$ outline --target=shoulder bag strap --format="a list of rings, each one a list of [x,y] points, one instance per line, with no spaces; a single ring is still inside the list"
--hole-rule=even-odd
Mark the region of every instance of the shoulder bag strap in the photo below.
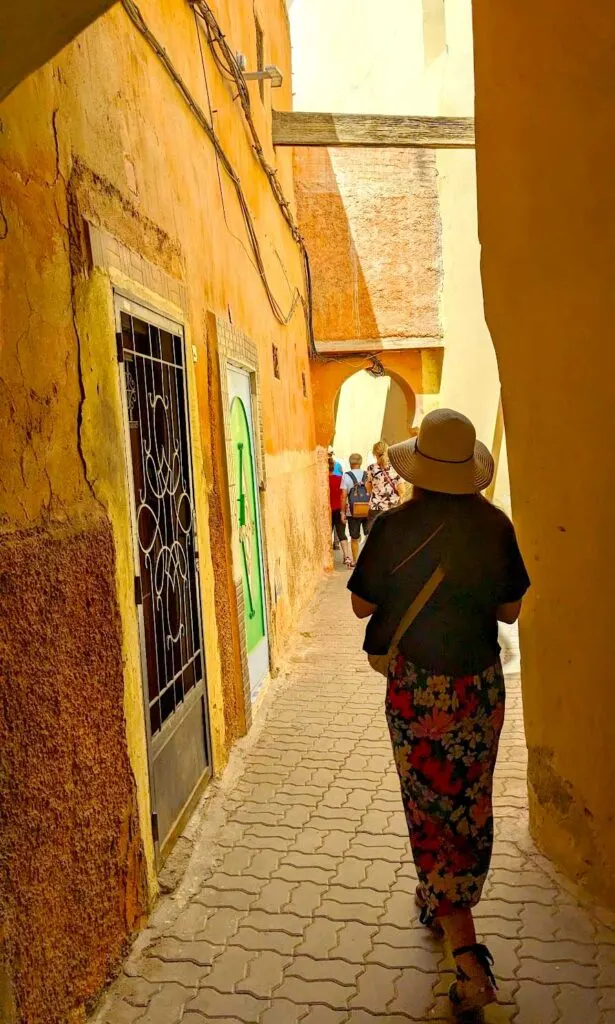
[[[438,565],[419,593],[414,599],[412,603],[404,615],[394,635],[390,645],[390,650],[396,649],[401,639],[438,588],[445,576],[442,566]]]

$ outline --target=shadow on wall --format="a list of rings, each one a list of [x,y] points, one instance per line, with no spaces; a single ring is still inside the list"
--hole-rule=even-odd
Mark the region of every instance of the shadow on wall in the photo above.
[[[382,268],[378,254],[384,245],[388,253],[399,244],[389,245],[383,235],[379,217],[395,218],[407,235],[405,248],[410,256],[416,235],[423,238],[428,217],[419,217],[420,227],[400,208],[398,195],[367,195],[364,187],[372,156],[361,151],[352,158],[342,155],[340,168],[335,169],[328,149],[304,149],[295,151],[295,185],[299,223],[310,253],[314,293],[314,328],[317,341],[354,343],[380,339],[383,331],[401,336],[419,334],[430,335],[435,330],[433,314],[437,306],[438,283],[429,273],[425,276],[413,272],[414,260],[409,267],[388,263]],[[333,441],[340,415],[346,417],[347,378],[367,377],[365,370],[370,364],[370,355],[352,352],[348,355],[323,356],[311,365],[318,445],[326,446]],[[414,415],[415,392],[424,390],[422,359],[420,351],[378,353],[388,377],[389,400],[379,397],[381,421],[369,427],[369,448],[383,434],[392,438],[403,415],[405,435]],[[422,206],[431,203],[430,165],[418,164],[414,171]],[[341,454],[348,456],[346,435],[335,442]],[[377,317],[373,300],[378,302],[382,316]],[[366,276],[363,261],[367,262],[372,273]],[[363,450],[366,442],[360,442],[357,450]],[[355,212],[349,220],[348,208]],[[371,379],[375,386],[384,382]]]

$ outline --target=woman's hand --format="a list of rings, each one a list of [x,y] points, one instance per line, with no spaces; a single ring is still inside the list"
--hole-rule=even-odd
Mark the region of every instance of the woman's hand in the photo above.
[[[508,624],[512,624],[516,622],[520,613],[522,604],[522,600],[502,604],[498,607],[496,612],[498,621],[500,621]]]
[[[366,618],[372,615],[377,610],[377,605],[369,603],[352,592],[351,597],[352,608],[356,616],[360,619]]]

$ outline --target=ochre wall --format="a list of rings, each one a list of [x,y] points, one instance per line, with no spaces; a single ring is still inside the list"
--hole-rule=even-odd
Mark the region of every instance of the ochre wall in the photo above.
[[[251,337],[259,349],[267,459],[270,464],[266,529],[279,558],[276,651],[280,653],[321,569],[327,527],[305,511],[299,544],[283,513],[284,503],[297,494],[320,495],[325,470],[315,459],[306,331],[300,303],[286,328],[275,321],[252,263],[233,191],[223,179],[224,212],[212,146],[161,65],[118,4],[52,61],[22,84],[1,104],[0,165],[3,348],[0,369],[0,546],[12,593],[3,621],[3,679],[21,680],[9,706],[12,737],[29,739],[5,750],[7,778],[20,769],[26,794],[38,787],[41,830],[39,861],[21,857],[30,835],[20,790],[7,782],[1,811],[12,836],[0,900],[5,902],[7,879],[15,890],[8,924],[1,927],[8,959],[0,974],[9,979],[19,1019],[32,1024],[56,1024],[96,992],[147,902],[141,869],[148,875],[150,900],[156,894],[137,624],[133,589],[134,567],[112,295],[116,287],[185,325],[188,354],[194,345],[197,359],[188,369],[209,704],[215,772],[220,772],[244,720],[234,681],[223,677],[220,642],[234,642],[227,618],[216,628],[220,589],[228,584],[210,552],[227,544],[219,497],[209,508],[212,488],[220,485],[220,437],[208,416],[212,386],[208,373],[207,324],[210,311],[229,317]],[[285,310],[303,279],[300,255],[254,156],[231,86],[220,78],[205,45],[205,63],[219,136],[240,177],[257,227],[272,288]],[[193,13],[182,0],[144,0],[141,11],[205,111],[207,99]],[[265,34],[265,59],[282,67],[286,84],[274,95],[278,107],[290,104],[288,29],[283,0],[256,5]],[[222,1],[215,8],[230,43],[255,65],[255,37],[253,5]],[[47,588],[37,599],[37,650],[22,645],[25,587],[18,568],[27,561]],[[49,908],[60,905],[73,881],[80,899],[88,903],[87,925],[94,952],[67,913],[52,924],[37,914],[43,894]],[[19,953],[30,934],[26,916],[32,910],[40,941],[54,949],[53,970],[45,971],[42,958],[32,967]],[[45,599],[72,558],[75,575],[62,586],[63,613],[73,646],[63,655],[58,606]],[[277,157],[267,140],[269,85],[263,106],[253,86],[254,116],[271,164]],[[97,757],[88,737],[94,720],[109,749],[99,751],[95,791],[86,769]],[[292,197],[292,157],[282,152],[276,166],[286,194]],[[70,762],[71,772],[41,771],[50,746]],[[70,858],[102,840],[109,856],[93,856],[79,871]],[[272,342],[278,347],[285,369],[284,384],[273,379]],[[105,788],[114,788],[114,811],[94,812]],[[87,622],[96,650],[88,660],[81,649]],[[103,260],[99,251],[98,227],[114,242]],[[57,843],[64,871],[45,871]],[[43,715],[57,693],[53,735]],[[87,689],[75,669],[80,657],[88,667]],[[41,707],[34,718],[29,695],[40,689]],[[308,377],[308,399],[302,397],[302,372]],[[71,834],[78,818],[82,846]]]
[[[326,447],[332,443],[335,431],[335,409],[337,396],[344,381],[360,370],[370,365],[370,360],[357,353],[349,358],[329,357],[324,356],[312,361],[312,382],[316,428],[316,441],[319,446]],[[414,414],[417,395],[437,395],[442,371],[443,348],[420,349],[380,352],[378,356],[386,373],[395,379],[404,392],[409,410]]]
[[[615,40],[615,8],[599,1],[541,0],[533,2],[474,0],[476,69],[479,218],[486,314],[499,360],[515,521],[533,585],[520,623],[532,830],[540,845],[573,876],[583,879],[594,892],[615,906],[615,792],[612,580],[615,572],[613,406],[615,395],[612,334],[615,317],[615,207],[613,196],[615,80],[611,71]]]

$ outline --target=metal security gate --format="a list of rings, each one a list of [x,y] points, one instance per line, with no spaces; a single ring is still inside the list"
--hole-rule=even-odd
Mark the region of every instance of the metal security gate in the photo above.
[[[199,585],[199,573],[189,425],[185,346],[180,326],[122,297],[116,296],[117,355],[121,365],[130,456],[135,555],[135,595],[140,627],[153,814],[152,825],[159,863],[165,858],[211,768]]]

